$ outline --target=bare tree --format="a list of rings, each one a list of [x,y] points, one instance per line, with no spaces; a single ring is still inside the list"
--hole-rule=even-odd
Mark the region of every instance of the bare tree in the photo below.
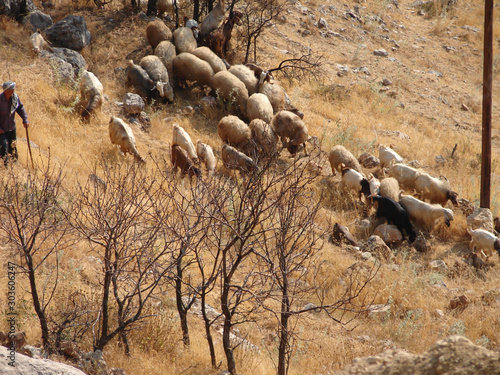
[[[318,254],[327,233],[316,225],[316,217],[321,206],[321,200],[311,188],[318,177],[307,172],[307,164],[315,161],[310,160],[301,165],[292,164],[282,171],[279,184],[271,184],[272,190],[268,194],[273,197],[273,203],[270,207],[270,214],[266,222],[267,229],[264,233],[265,238],[258,253],[264,267],[261,272],[268,278],[269,295],[263,306],[275,316],[278,323],[278,342],[277,375],[287,375],[293,353],[295,337],[294,328],[297,324],[291,324],[292,319],[297,319],[301,314],[315,310],[323,310],[339,324],[345,323],[334,314],[338,311],[351,311],[351,316],[346,320],[351,320],[366,310],[361,297],[363,290],[374,276],[375,272],[370,272],[365,280],[359,284],[359,280],[347,284],[346,293],[340,299],[332,301],[333,296],[319,293],[318,290],[328,291],[331,289],[311,283],[319,273],[315,272],[316,265],[320,264]],[[304,308],[304,299],[314,297],[315,293],[320,304]],[[354,302],[360,300],[359,306],[354,306]]]
[[[240,33],[240,37],[243,38],[245,46],[245,56],[244,63],[248,63],[252,44],[253,46],[253,60],[257,62],[257,42],[264,30],[264,28],[270,26],[272,20],[277,18],[286,8],[287,5],[285,1],[281,0],[250,0],[240,4],[240,10],[244,15],[242,19],[242,27]]]
[[[310,49],[308,53],[300,55],[299,57],[295,57],[281,61],[276,68],[267,69],[270,72],[279,72],[286,78],[290,80],[305,78],[311,78],[319,79],[322,74],[322,68],[324,57],[319,54],[314,54]]]
[[[147,317],[143,315],[143,309],[159,285],[162,279],[170,270],[170,242],[165,242],[161,232],[166,213],[162,211],[164,204],[159,204],[162,198],[162,181],[148,176],[144,169],[134,164],[111,167],[102,161],[103,178],[94,177],[83,184],[77,184],[77,194],[68,213],[68,218],[72,226],[89,245],[93,252],[101,258],[103,263],[102,296],[99,314],[94,320],[100,328],[94,334],[94,349],[102,349],[118,334],[125,346],[125,353],[129,353],[128,343],[126,333],[136,322]],[[116,311],[116,323],[111,321],[111,311]]]
[[[50,317],[48,309],[55,296],[59,279],[59,254],[69,246],[68,227],[65,222],[59,202],[62,198],[61,187],[63,181],[62,168],[52,168],[49,157],[47,164],[38,169],[28,171],[26,176],[14,173],[13,169],[9,169],[3,179],[0,195],[0,238],[13,245],[20,257],[18,268],[28,277],[33,306],[39,320],[40,324],[44,349],[48,352],[52,352],[55,348],[54,337],[51,337]]]

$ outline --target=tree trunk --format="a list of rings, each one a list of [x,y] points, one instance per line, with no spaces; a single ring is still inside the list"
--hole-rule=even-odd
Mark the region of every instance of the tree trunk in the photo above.
[[[193,3],[193,19],[197,21],[199,21],[200,11],[200,7],[199,0],[194,0]]]
[[[105,258],[105,272],[103,290],[103,295],[101,307],[102,311],[102,316],[101,331],[100,336],[98,340],[94,345],[94,351],[97,349],[102,350],[109,340],[107,339],[109,324],[109,313],[108,309],[110,289],[113,272],[110,259],[111,250],[107,247]]]
[[[285,256],[281,252],[280,259],[280,272],[283,278],[282,283],[281,319],[279,333],[278,369],[277,375],[286,375],[288,371],[287,361],[289,354],[289,339],[288,322],[290,315],[290,302],[288,288],[288,276]]]
[[[155,16],[157,15],[158,5],[158,0],[148,0],[147,9],[147,13],[145,13],[149,16]]]
[[[181,328],[183,337],[183,343],[185,347],[189,347],[190,345],[189,331],[187,319],[187,311],[182,300],[182,278],[183,276],[182,261],[184,253],[184,249],[182,247],[179,254],[179,256],[176,261],[176,279],[175,283],[176,303],[179,316],[181,324]]]
[[[232,375],[236,374],[236,368],[234,355],[230,340],[230,336],[232,324],[232,318],[228,303],[228,298],[230,285],[228,280],[224,277],[223,291],[221,298],[221,306],[222,312],[224,316],[223,333],[223,346],[227,362],[228,370]]]
[[[33,260],[30,253],[25,249],[25,257],[27,264],[28,270],[28,274],[30,285],[31,292],[33,300],[33,305],[36,313],[39,319],[41,329],[42,333],[42,341],[44,349],[51,353],[52,349],[50,341],[47,320],[42,306],[41,305],[36,286],[35,272],[33,264]]]
[[[206,336],[209,348],[211,359],[212,368],[216,369],[217,368],[216,361],[216,357],[213,340],[210,329],[211,326],[209,318],[207,317],[206,310],[206,295],[205,290],[203,290],[201,296],[201,304],[202,314],[205,326]]]

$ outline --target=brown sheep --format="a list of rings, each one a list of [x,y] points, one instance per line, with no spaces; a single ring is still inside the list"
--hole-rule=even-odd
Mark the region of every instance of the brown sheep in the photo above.
[[[169,41],[172,39],[172,32],[168,27],[162,20],[158,19],[154,19],[147,24],[146,31],[146,35],[148,42],[152,47],[154,51],[159,43],[166,40]]]
[[[259,171],[260,169],[256,163],[249,157],[243,153],[232,147],[226,144],[224,144],[221,151],[221,157],[223,161],[224,166],[229,170],[240,170],[240,171],[248,174],[255,171]]]
[[[280,138],[284,148],[285,146],[293,157],[296,154],[300,145],[303,145],[304,152],[307,156],[306,144],[305,142],[309,139],[308,130],[304,122],[300,118],[300,117],[293,113],[288,111],[280,111],[272,118],[271,125],[276,133]]]
[[[176,174],[178,169],[180,169],[182,178],[184,175],[188,174],[191,180],[192,176],[201,177],[201,170],[194,165],[193,161],[189,158],[188,153],[179,145],[175,144],[171,146],[172,148],[171,162],[172,162],[174,174]]]
[[[229,43],[234,25],[236,24],[241,25],[241,19],[244,14],[238,11],[233,11],[223,25],[222,25],[208,35],[207,40],[208,38],[207,44],[219,57],[223,58],[226,56]]]

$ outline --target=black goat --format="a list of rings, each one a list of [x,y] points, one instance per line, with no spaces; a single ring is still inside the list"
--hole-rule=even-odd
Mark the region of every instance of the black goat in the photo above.
[[[390,198],[377,195],[371,198],[378,203],[378,207],[376,213],[376,217],[378,218],[382,217],[386,219],[388,223],[394,224],[400,230],[402,234],[408,236],[409,242],[412,243],[416,240],[416,235],[412,227],[407,211],[397,202]]]

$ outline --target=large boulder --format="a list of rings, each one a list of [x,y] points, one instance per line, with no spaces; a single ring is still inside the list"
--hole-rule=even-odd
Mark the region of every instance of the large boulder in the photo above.
[[[435,374],[458,375],[495,374],[500,374],[500,353],[488,350],[472,343],[469,339],[461,336],[451,336],[435,343],[427,352],[420,355],[412,354],[402,350],[387,350],[377,356],[361,358],[356,358],[351,365],[346,367],[341,374],[346,375],[370,375],[401,374],[424,375]]]
[[[38,9],[34,4],[32,0],[0,0],[0,15],[4,15],[15,19],[20,22],[24,16],[31,12],[32,12]]]
[[[47,51],[40,51],[40,57],[49,59],[53,69],[54,77],[54,81],[70,85],[75,84],[79,75],[86,65],[86,61],[81,54],[73,50],[65,48],[53,48],[53,52]]]
[[[88,29],[84,18],[81,16],[70,15],[59,21],[46,30],[45,35],[47,40],[55,47],[62,47],[78,51],[82,50],[85,46],[89,45],[91,40],[91,35]]]
[[[45,359],[35,359],[16,352],[14,355],[7,347],[0,346],[0,374],[7,375],[32,375],[45,374],[84,375],[85,373],[74,367],[57,362]],[[10,363],[14,363],[15,367],[8,364]]]
[[[23,19],[22,23],[30,28],[34,32],[38,31],[42,31],[48,28],[53,25],[53,21],[50,15],[48,15],[38,10],[31,12]]]

